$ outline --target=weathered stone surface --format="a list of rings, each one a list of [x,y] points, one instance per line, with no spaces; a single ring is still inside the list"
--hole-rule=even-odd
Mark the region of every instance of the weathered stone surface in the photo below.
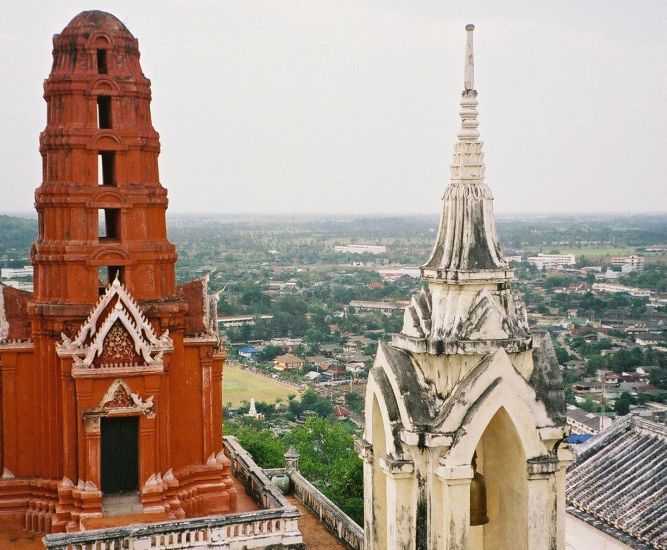
[[[567,472],[567,504],[571,507],[568,512],[634,548],[667,548],[667,506],[665,473],[667,469],[667,428],[658,424],[628,415],[610,428],[596,435],[578,449],[577,458]]]
[[[545,332],[540,339],[539,346],[535,350],[533,355],[534,363],[534,369],[529,382],[535,389],[538,398],[544,403],[551,418],[560,423],[565,423],[566,407],[563,378],[558,363],[550,334]]]
[[[429,286],[414,294],[405,312],[402,332],[392,336],[392,344],[380,343],[367,385],[365,438],[357,447],[364,464],[366,550],[392,548],[481,550],[485,548],[511,548],[515,550],[564,549],[563,517],[564,471],[568,456],[562,441],[567,432],[561,412],[564,401],[558,367],[546,342],[533,361],[533,341],[522,302],[510,285],[512,274],[503,257],[495,234],[491,193],[484,181],[483,152],[477,129],[477,92],[473,89],[472,50],[472,26],[468,27],[465,86],[461,107],[461,125],[435,249],[422,269],[422,277]],[[470,494],[476,456],[477,473],[485,478],[489,522],[483,526],[470,526]]]

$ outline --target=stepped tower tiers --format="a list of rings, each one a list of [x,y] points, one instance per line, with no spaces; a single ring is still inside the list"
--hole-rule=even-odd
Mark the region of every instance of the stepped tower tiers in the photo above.
[[[380,343],[365,393],[366,427],[358,448],[364,464],[365,524],[366,548],[486,550],[491,549],[536,550],[564,548],[564,473],[570,457],[565,442],[565,403],[560,373],[549,334],[535,341],[528,326],[525,309],[510,285],[513,275],[503,257],[494,226],[491,191],[484,182],[485,169],[478,129],[477,93],[474,87],[473,26],[468,24],[464,79],[460,114],[462,122],[454,152],[450,182],[445,190],[442,216],[434,250],[421,269],[427,287],[416,293],[405,311],[402,332],[393,336],[391,344]]]
[[[48,122],[40,137],[44,179],[34,195],[38,214],[38,237],[32,249],[35,280],[34,295],[0,286],[0,371],[1,375],[0,458],[4,476],[0,480],[0,526],[47,532],[80,529],[102,514],[105,496],[121,492],[137,495],[131,509],[158,514],[165,519],[234,511],[237,502],[228,460],[222,453],[222,370],[225,357],[217,335],[216,296],[208,294],[208,276],[177,287],[175,272],[176,252],[166,233],[167,192],[158,179],[159,136],[152,126],[150,81],[141,72],[137,40],[117,18],[102,11],[85,11],[75,17],[53,40],[53,67],[44,87]]]

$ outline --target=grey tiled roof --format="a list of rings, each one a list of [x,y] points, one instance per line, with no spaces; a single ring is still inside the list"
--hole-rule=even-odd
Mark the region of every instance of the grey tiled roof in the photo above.
[[[594,520],[589,522],[600,528],[600,522],[627,535],[638,543],[635,548],[667,549],[667,427],[629,415],[606,430],[596,435],[579,448],[576,461],[569,469],[567,474],[566,497],[568,505]]]

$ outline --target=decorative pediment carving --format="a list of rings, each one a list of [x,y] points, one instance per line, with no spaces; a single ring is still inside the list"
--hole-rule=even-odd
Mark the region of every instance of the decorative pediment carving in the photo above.
[[[471,297],[465,290],[453,289],[447,293],[439,295],[437,304],[429,289],[422,289],[413,295],[409,306],[405,309],[401,333],[392,336],[392,341],[395,346],[415,352],[441,353],[446,349],[448,353],[488,353],[490,344],[502,346],[508,350],[528,349],[532,341],[525,308],[518,296],[509,288],[499,290],[490,286],[486,286]]]
[[[420,338],[426,338],[430,336],[432,323],[431,318],[432,299],[430,292],[427,288],[421,288],[419,291],[412,295],[411,302],[404,312],[404,333]]]
[[[117,278],[109,287],[73,340],[62,334],[62,341],[56,348],[59,356],[73,356],[73,375],[90,375],[96,372],[120,369],[163,371],[163,353],[173,351],[173,343],[166,330],[159,338],[155,333],[151,325],[135,301]]]
[[[472,303],[468,312],[467,318],[463,323],[459,332],[459,337],[465,339],[504,339],[509,337],[508,332],[504,330],[506,315],[497,304],[488,288],[483,288],[476,296]]]
[[[141,413],[151,418],[155,415],[154,406],[154,396],[150,396],[144,400],[139,394],[133,393],[127,384],[121,379],[116,379],[109,387],[96,408],[88,412],[88,414],[97,416],[112,413],[112,414],[127,413]]]
[[[130,407],[134,406],[134,403],[130,396],[129,392],[123,384],[119,384],[113,394],[112,398],[103,404],[103,409]]]

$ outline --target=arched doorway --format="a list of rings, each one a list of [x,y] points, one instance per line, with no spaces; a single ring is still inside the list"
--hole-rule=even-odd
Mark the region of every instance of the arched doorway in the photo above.
[[[483,433],[477,446],[477,469],[484,477],[486,484],[488,524],[481,526],[470,526],[470,550],[526,550],[528,546],[528,488],[526,458],[518,432],[505,408],[500,408],[492,418]]]

